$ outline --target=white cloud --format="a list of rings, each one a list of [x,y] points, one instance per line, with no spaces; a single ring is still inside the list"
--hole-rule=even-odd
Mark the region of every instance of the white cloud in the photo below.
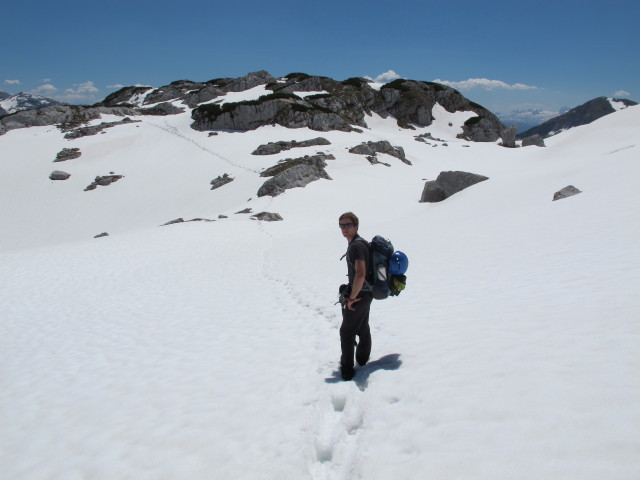
[[[65,90],[66,95],[84,95],[96,93],[99,91],[94,85],[92,81],[88,81],[80,84],[74,84],[75,89],[70,88]]]
[[[9,85],[19,85],[21,84],[20,80],[14,79],[16,80],[12,80],[6,79],[8,80],[4,80],[4,84]]]
[[[50,95],[54,93],[58,90],[54,85],[50,84],[45,84],[38,87],[30,92],[39,95]]]
[[[97,99],[95,95],[100,90],[95,87],[93,82],[88,81],[83,83],[72,85],[76,88],[67,88],[64,94],[56,99],[69,103],[78,103],[80,104],[93,102]]]
[[[456,82],[437,79],[434,82],[443,84],[459,90],[483,89],[486,90],[504,89],[511,90],[525,90],[536,89],[539,87],[526,85],[521,83],[509,84],[499,80],[492,80],[484,78],[471,78],[466,80]]]
[[[614,96],[619,97],[625,97],[630,96],[630,93],[624,90],[619,90],[614,93]]]
[[[366,79],[371,80],[378,83],[386,83],[390,82],[399,78],[401,78],[396,72],[392,70],[388,70],[388,71],[381,74],[374,78],[368,77],[370,76],[365,76]]]
[[[111,89],[119,89],[124,88],[124,85],[119,84],[116,84],[112,85],[107,85],[106,88]]]

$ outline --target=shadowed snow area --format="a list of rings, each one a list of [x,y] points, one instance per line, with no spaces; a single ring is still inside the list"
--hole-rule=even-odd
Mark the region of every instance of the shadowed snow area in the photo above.
[[[455,138],[469,113],[450,114],[436,106],[434,125],[414,130],[399,129],[394,120],[368,116],[362,133],[321,132],[332,143],[263,156],[250,155],[262,143],[313,139],[319,132],[270,126],[247,132],[220,132],[214,136],[191,130],[189,113],[164,117],[142,116],[97,135],[67,141],[55,126],[13,130],[0,137],[0,365],[0,477],[8,479],[174,480],[245,479],[404,479],[635,480],[640,477],[640,249],[640,107],[630,107],[545,140],[547,147],[503,148],[493,143],[472,143]],[[340,308],[335,304],[338,285],[345,280],[345,242],[338,229],[338,215],[350,209],[360,217],[362,236],[385,235],[411,259],[403,294],[371,305],[372,359],[351,382],[338,381]],[[319,151],[336,156],[325,167],[332,180],[322,179],[273,197],[257,197],[262,171],[286,157],[313,155]],[[451,169],[490,177],[440,203],[418,203],[424,183]],[[376,166],[347,150],[364,142],[385,140],[403,148],[411,166],[382,153]],[[236,211],[278,212],[284,221],[262,223]],[[84,192],[97,175],[123,175],[112,184]],[[79,147],[82,157],[53,164],[58,151]],[[571,184],[583,193],[553,202],[553,193]],[[226,173],[235,180],[212,191],[210,181]],[[53,169],[71,173],[67,181],[50,181]],[[176,218],[217,220],[159,226]],[[414,137],[428,132],[441,141],[417,142]],[[107,116],[91,124],[121,119]]]

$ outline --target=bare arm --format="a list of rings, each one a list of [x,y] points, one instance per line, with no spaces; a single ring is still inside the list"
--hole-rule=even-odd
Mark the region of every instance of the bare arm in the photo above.
[[[366,267],[365,260],[360,259],[355,261],[355,275],[350,296],[351,299],[355,299],[358,295],[364,284],[366,273]]]

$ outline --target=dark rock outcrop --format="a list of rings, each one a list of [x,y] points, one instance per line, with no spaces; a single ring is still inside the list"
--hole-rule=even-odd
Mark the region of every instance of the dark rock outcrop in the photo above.
[[[270,196],[274,197],[281,194],[287,189],[299,187],[303,187],[312,182],[322,178],[331,180],[331,177],[322,168],[314,165],[299,164],[287,169],[268,180],[264,183],[257,193],[258,197],[266,196]]]
[[[544,138],[554,135],[564,130],[591,123],[599,118],[612,113],[616,111],[610,101],[618,102],[628,107],[629,106],[637,105],[637,103],[626,99],[609,99],[606,97],[598,97],[568,111],[520,134],[518,138],[525,138],[537,134]]]
[[[516,148],[516,137],[517,129],[516,125],[511,127],[507,128],[501,130],[500,135],[502,142],[502,146],[509,148]]]
[[[522,139],[522,144],[521,142],[522,147],[531,146],[545,147],[544,139],[539,134],[536,134],[529,136]]]
[[[214,190],[223,186],[233,181],[235,179],[226,174],[226,173],[221,176],[219,176],[215,179],[210,182],[211,186],[212,184],[211,190]]]
[[[330,145],[330,141],[322,137],[318,137],[313,139],[298,142],[294,140],[290,141],[285,141],[271,142],[267,144],[260,145],[251,155],[270,155],[275,154],[295,148],[302,148],[311,146]]]
[[[109,236],[108,232],[103,232],[99,234],[94,236],[94,238],[101,238]]]
[[[427,181],[423,190],[420,202],[428,202],[432,203],[441,201],[477,183],[487,180],[488,177],[467,172],[457,171],[446,171],[440,173],[435,181]]]
[[[375,157],[375,153],[384,153],[399,159],[406,164],[411,165],[410,161],[406,159],[404,151],[402,147],[394,147],[387,141],[382,141],[374,142],[370,141],[349,149],[349,152],[357,154]]]
[[[173,104],[168,102],[164,102],[148,108],[143,108],[139,109],[139,113],[143,115],[162,116],[173,115],[183,113],[186,109],[178,107]]]
[[[97,176],[94,181],[90,185],[86,187],[84,191],[94,190],[99,186],[107,186],[116,181],[124,177],[121,175],[107,175],[105,176]]]
[[[308,165],[317,167],[323,169],[326,165],[326,160],[334,160],[335,158],[333,155],[320,154],[316,155],[294,158],[289,158],[281,161],[277,164],[271,167],[266,169],[260,173],[260,177],[272,177],[284,172],[284,171],[297,165]]]
[[[234,103],[227,103],[222,106],[211,104],[202,105],[196,108],[192,112],[193,123],[191,127],[198,131],[217,130],[253,130],[266,125],[280,125],[290,128],[301,128],[305,127],[318,131],[328,131],[333,130],[352,131],[352,127],[341,116],[318,107],[318,106],[294,96],[282,96],[277,94],[263,96],[259,100]]]
[[[67,180],[71,175],[68,173],[63,171],[55,170],[50,174],[49,178],[56,181],[63,180]]]
[[[103,122],[98,125],[86,127],[80,127],[71,129],[64,137],[66,139],[75,139],[87,136],[92,136],[104,131],[106,129],[125,124],[134,123],[140,122],[140,120],[131,120],[128,116],[122,120],[117,122]],[[63,131],[67,131],[66,127],[61,128]]]
[[[60,162],[74,159],[79,158],[82,154],[79,148],[63,148],[56,156],[54,162]]]
[[[126,104],[129,106],[136,98],[153,89],[153,87],[147,86],[128,86],[130,87],[125,87],[109,95],[102,101],[100,105],[111,107],[119,106],[122,104]]]
[[[559,191],[554,193],[553,200],[554,201],[566,198],[577,194],[582,193],[581,190],[578,189],[572,185],[568,185]]]
[[[34,110],[29,110],[21,111],[0,119],[0,135],[14,129],[25,128],[36,126],[40,126],[59,125],[64,132],[76,128],[93,120],[100,119],[102,114],[109,114],[124,117],[136,115],[136,111],[127,107],[87,107],[56,105]]]
[[[282,221],[283,219],[281,215],[277,213],[267,212],[260,212],[260,213],[252,215],[251,218],[254,219],[262,221]]]

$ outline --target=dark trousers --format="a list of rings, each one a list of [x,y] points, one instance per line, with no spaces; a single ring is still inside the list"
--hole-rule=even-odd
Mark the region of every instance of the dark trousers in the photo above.
[[[369,359],[372,344],[369,323],[369,315],[372,298],[371,294],[364,292],[361,296],[361,300],[353,304],[354,310],[350,310],[345,307],[342,310],[343,320],[340,329],[341,349],[342,353],[341,358],[341,365],[344,367],[354,367],[354,349],[355,351],[355,358],[359,365],[365,365]],[[360,338],[356,350],[355,345],[355,339],[357,335]]]

